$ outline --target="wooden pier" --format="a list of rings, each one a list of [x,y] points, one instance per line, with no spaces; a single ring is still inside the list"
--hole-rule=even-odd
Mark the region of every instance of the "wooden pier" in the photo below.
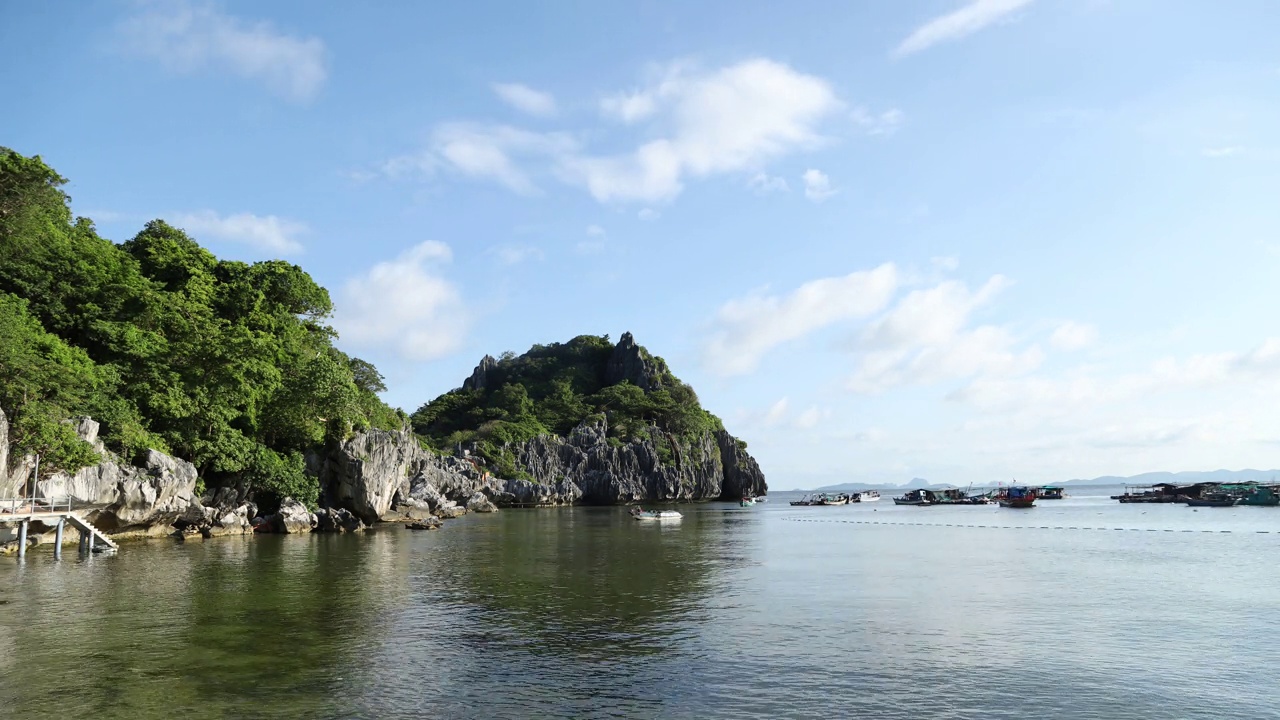
[[[55,557],[60,559],[65,526],[69,524],[80,533],[79,547],[82,552],[92,552],[100,545],[114,550],[118,548],[117,544],[91,523],[72,511],[70,500],[58,502],[24,500],[20,501],[9,501],[0,506],[0,525],[18,525],[18,544],[17,557],[25,558],[28,532],[31,523],[36,522],[57,528],[54,549]]]

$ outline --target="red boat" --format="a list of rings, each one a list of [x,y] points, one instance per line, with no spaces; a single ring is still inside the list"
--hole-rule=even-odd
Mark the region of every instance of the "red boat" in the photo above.
[[[1012,508],[1029,508],[1033,507],[1036,497],[1036,493],[1033,489],[1023,486],[1013,486],[1001,490],[996,498],[998,503],[1001,507]]]

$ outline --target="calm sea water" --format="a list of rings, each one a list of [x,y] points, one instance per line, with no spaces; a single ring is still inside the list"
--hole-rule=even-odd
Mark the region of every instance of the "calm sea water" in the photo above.
[[[173,718],[609,718],[1280,718],[1280,509],[1120,505],[1103,497],[1074,497],[1030,509],[894,507],[891,500],[839,508],[790,508],[780,492],[754,509],[720,504],[681,507],[683,521],[663,525],[635,522],[622,507],[511,511],[452,520],[439,532],[382,531],[362,536],[266,537],[126,544],[118,555],[54,561],[48,551],[0,562],[0,704],[6,717]]]

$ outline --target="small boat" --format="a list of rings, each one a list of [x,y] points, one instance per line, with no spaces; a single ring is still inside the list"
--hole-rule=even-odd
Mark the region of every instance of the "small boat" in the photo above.
[[[1036,499],[1036,494],[1034,490],[1025,486],[1013,486],[1004,489],[996,498],[1000,507],[1024,509],[1033,507]]]
[[[871,502],[880,500],[880,496],[879,492],[872,490],[867,491],[863,491],[855,494],[858,498],[857,502]]]
[[[637,507],[631,509],[630,514],[637,520],[677,520],[682,518],[682,514],[673,510],[665,510],[661,511],[655,510],[647,510]]]
[[[1037,499],[1044,500],[1050,500],[1063,499],[1065,496],[1064,488],[1055,486],[1042,486],[1035,489]]]
[[[928,490],[919,489],[910,491],[902,496],[892,498],[896,505],[921,506],[927,506],[935,504],[935,497],[934,493]]]
[[[1183,502],[1190,507],[1227,507],[1235,505],[1239,499],[1229,494],[1220,492],[1207,493],[1203,498],[1195,498],[1187,496],[1183,496]]]
[[[753,506],[756,502],[756,498],[748,496],[744,496],[741,500],[741,507],[748,507]]]
[[[816,500],[811,504],[827,506],[835,506],[844,505],[849,502],[849,496],[843,493],[829,494],[824,493],[819,495]]]
[[[768,498],[763,496],[757,496],[753,498],[756,503],[763,503],[767,502]]]
[[[808,506],[812,504],[809,495],[805,495],[799,500],[791,501],[789,504],[792,506]]]

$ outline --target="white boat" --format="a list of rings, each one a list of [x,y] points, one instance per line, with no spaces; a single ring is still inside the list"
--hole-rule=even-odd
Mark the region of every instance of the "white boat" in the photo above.
[[[859,502],[868,502],[880,500],[880,494],[876,491],[863,491],[857,494],[859,497]]]
[[[682,514],[673,510],[665,510],[661,511],[655,510],[644,510],[638,507],[631,509],[630,513],[636,520],[677,520],[682,518]]]

